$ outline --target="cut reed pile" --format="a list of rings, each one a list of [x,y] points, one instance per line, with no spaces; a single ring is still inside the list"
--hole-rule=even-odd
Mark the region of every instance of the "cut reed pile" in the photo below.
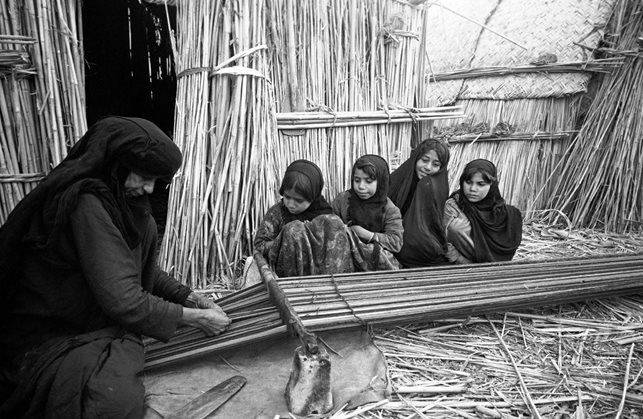
[[[38,181],[65,157],[69,147],[75,143],[86,130],[84,87],[84,64],[81,43],[81,19],[80,2],[75,0],[58,1],[42,0],[3,0],[0,9],[0,108],[2,123],[0,130],[0,224],[4,221],[17,202],[36,186]]]
[[[427,324],[414,324],[389,330],[375,330],[374,342],[385,354],[392,391],[389,402],[365,417],[417,418],[490,417],[575,418],[594,417],[627,418],[640,417],[643,413],[643,395],[639,381],[643,367],[640,344],[643,327],[643,297],[633,296],[534,310],[526,310],[485,317],[453,318]]]
[[[619,1],[614,20],[614,35],[606,52],[617,56],[622,55],[624,63],[617,71],[603,78],[601,85],[578,135],[567,151],[560,175],[551,182],[554,186],[547,207],[566,213],[573,224],[619,232],[643,229],[643,105],[643,53],[634,53],[640,49],[638,40],[643,29],[643,6],[640,1]],[[553,219],[554,223],[556,213],[552,213]]]

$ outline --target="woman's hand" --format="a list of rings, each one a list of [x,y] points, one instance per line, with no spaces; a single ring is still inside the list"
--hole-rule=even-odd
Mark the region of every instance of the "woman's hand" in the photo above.
[[[206,297],[201,295],[194,292],[191,292],[186,299],[183,305],[189,308],[195,308],[206,309],[218,307],[215,303]]]
[[[184,308],[182,318],[180,322],[182,324],[201,329],[207,336],[214,336],[223,332],[229,325],[231,321],[222,309],[217,304],[210,302],[214,306],[210,308]]]

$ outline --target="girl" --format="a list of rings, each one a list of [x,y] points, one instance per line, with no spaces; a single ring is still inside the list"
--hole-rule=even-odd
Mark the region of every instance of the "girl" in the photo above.
[[[492,162],[482,159],[470,161],[465,167],[459,181],[460,189],[452,194],[445,205],[444,224],[448,242],[447,258],[450,262],[459,264],[477,262],[507,261],[512,259],[521,242],[522,232],[522,218],[519,209],[505,203],[499,192],[496,166]]]
[[[350,252],[345,251],[349,245],[343,222],[337,216],[333,215],[331,207],[321,194],[324,183],[322,173],[318,166],[308,160],[297,160],[288,166],[279,191],[282,197],[280,201],[269,209],[259,227],[254,241],[255,251],[260,252],[269,262],[278,276],[301,276],[317,274],[349,272],[354,271]]]
[[[447,248],[445,232],[442,224],[442,220],[445,202],[448,197],[448,176],[447,167],[450,155],[446,144],[436,139],[426,139],[411,154],[410,158],[391,174],[391,188],[389,196],[394,204],[400,208],[403,219],[404,235],[402,248],[396,256],[403,266],[409,268],[445,264],[446,260],[445,255]]]
[[[363,270],[400,269],[400,264],[392,254],[399,252],[402,247],[403,229],[401,214],[399,210],[387,196],[389,187],[389,170],[388,165],[382,157],[375,155],[366,155],[359,158],[353,166],[351,178],[352,188],[338,195],[332,204],[333,210],[346,224],[349,228],[348,233],[355,237],[354,244],[357,251],[354,254],[354,262]]]

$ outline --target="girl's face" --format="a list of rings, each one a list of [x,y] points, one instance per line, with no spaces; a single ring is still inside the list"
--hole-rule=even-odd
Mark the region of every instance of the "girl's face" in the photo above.
[[[435,150],[430,150],[422,156],[417,162],[415,167],[416,173],[418,178],[421,179],[427,176],[431,176],[437,173],[440,169],[442,165],[439,159]]]
[[[156,178],[146,177],[140,175],[134,172],[130,172],[127,177],[124,183],[125,190],[125,194],[127,198],[138,197],[149,194],[153,193],[155,184]]]
[[[297,193],[292,189],[284,191],[283,196],[283,202],[286,207],[290,213],[296,215],[301,213],[307,210],[311,204],[311,201],[305,200],[307,199]]]
[[[352,182],[353,189],[359,198],[363,200],[366,200],[372,197],[376,193],[377,189],[377,180],[368,176],[364,171],[360,169],[356,169],[354,175]]]
[[[476,203],[484,199],[488,194],[490,190],[491,183],[485,181],[481,173],[475,173],[470,179],[463,182],[463,191],[466,198],[472,203]]]

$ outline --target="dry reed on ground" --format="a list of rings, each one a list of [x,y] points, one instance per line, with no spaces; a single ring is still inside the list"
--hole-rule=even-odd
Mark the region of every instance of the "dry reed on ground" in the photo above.
[[[31,0],[20,2],[13,0],[3,0],[0,9],[0,50],[4,56],[19,54],[22,59],[11,63],[5,61],[0,70],[0,113],[2,121],[0,132],[0,223],[4,222],[9,212],[46,174],[66,156],[68,148],[75,143],[86,130],[84,87],[84,65],[81,44],[81,19],[80,2],[73,0],[58,2],[46,0]]]
[[[611,53],[617,56],[623,51],[624,64],[612,74],[605,76],[579,133],[567,152],[560,176],[552,180],[554,186],[547,206],[567,213],[573,224],[619,232],[642,229],[643,222],[643,105],[643,54],[630,54],[638,48],[638,40],[643,29],[643,5],[638,1],[620,1],[616,10]]]
[[[643,296],[628,296],[517,311],[501,314],[409,324],[401,327],[379,328],[373,331],[374,340],[385,356],[392,393],[385,402],[361,407],[363,412],[342,410],[334,415],[335,419],[354,418],[519,418],[535,417],[565,419],[596,418],[631,418],[643,416],[643,386],[639,383],[643,368],[641,346],[643,339]],[[573,228],[570,224],[548,225],[536,214],[524,228],[523,242],[516,256],[517,260],[536,260],[610,254],[633,254],[643,252],[643,236],[615,234]]]

